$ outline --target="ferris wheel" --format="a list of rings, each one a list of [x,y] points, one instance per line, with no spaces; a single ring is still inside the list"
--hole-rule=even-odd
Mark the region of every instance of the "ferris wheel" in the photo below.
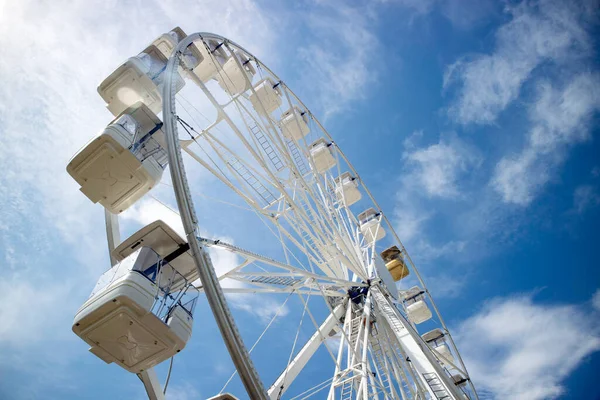
[[[72,330],[91,346],[90,351],[105,362],[114,363],[141,378],[150,399],[164,399],[168,383],[162,389],[153,367],[183,351],[192,333],[195,303],[200,296],[206,296],[221,335],[249,398],[254,399],[306,398],[351,399],[478,399],[477,394],[456,346],[424,282],[385,214],[335,141],[293,91],[255,56],[229,39],[210,33],[197,33],[187,36],[179,27],[161,36],[136,56],[129,58],[97,87],[114,119],[103,132],[75,155],[66,168],[90,200],[105,207],[107,235],[112,267],[101,276],[90,296],[76,314]],[[225,295],[241,293],[254,296],[284,295],[298,297],[302,306],[300,324],[313,325],[314,333],[302,344],[297,331],[287,361],[274,381],[264,383],[238,330]],[[187,170],[201,168],[232,195],[267,233],[260,251],[204,236],[199,226],[196,205],[204,200],[206,188],[186,176]],[[163,220],[156,220],[122,241],[120,237],[119,214],[151,194],[160,183],[172,187],[184,230],[183,236]],[[299,379],[318,349],[325,347],[331,364],[330,373],[319,380]],[[233,253],[238,265],[217,274],[208,251],[212,248]],[[318,321],[312,308],[315,303],[326,309],[326,317]],[[160,181],[168,166],[171,184]],[[300,380],[311,383],[305,387],[292,386]],[[226,393],[214,398],[235,398]],[[271,327],[277,312],[265,328]]]

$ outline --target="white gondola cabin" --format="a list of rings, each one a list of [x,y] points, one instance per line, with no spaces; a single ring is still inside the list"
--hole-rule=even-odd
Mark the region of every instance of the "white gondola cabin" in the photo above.
[[[201,56],[201,62],[193,69],[193,73],[204,83],[208,83],[212,79],[216,77],[223,65],[227,61],[228,57],[222,45],[215,40],[211,39],[204,39],[201,41],[195,42],[196,48],[199,52]]]
[[[188,35],[179,27],[177,27],[167,33],[163,34],[153,41],[152,44],[158,48],[168,61],[178,43]],[[193,70],[205,59],[200,50],[194,42],[187,47],[183,53],[182,59],[183,63],[188,71]],[[180,73],[184,73],[181,67],[179,69]]]
[[[144,103],[156,114],[162,112],[162,101],[161,92],[164,70],[168,60],[161,51],[155,45],[151,45],[135,57],[130,58],[106,78],[98,87],[98,92],[105,101],[110,112],[116,116],[120,114],[125,110],[140,101]],[[179,75],[175,85],[178,92],[185,84],[184,80]]]
[[[366,240],[368,244],[372,244],[372,243],[381,239],[385,237],[386,233],[384,229],[381,225],[382,215],[373,208],[370,208],[358,215],[358,218],[360,229]]]
[[[170,57],[174,49],[180,41],[184,39],[187,35],[185,33],[180,27],[176,27],[169,32],[161,35],[151,43],[156,46],[167,59]]]
[[[331,168],[336,165],[336,160],[334,155],[332,151],[332,147],[333,143],[327,142],[324,138],[320,138],[314,142],[310,146],[310,154],[313,161],[315,170],[319,173],[323,173]]]
[[[119,214],[138,200],[160,181],[163,172],[168,162],[160,119],[143,103],[138,103],[113,120],[101,134],[90,142],[72,158],[67,167],[67,171],[81,186],[80,190],[94,203],[98,202],[113,214]]]
[[[448,362],[455,364],[455,360],[445,340],[445,336],[443,332],[439,327],[422,335],[423,340],[434,350],[436,354],[440,359],[441,362],[449,367]]]
[[[269,78],[265,78],[257,83],[254,87],[254,92],[250,94],[249,99],[255,111],[262,116],[268,116],[282,105],[282,94],[278,84],[276,84]]]
[[[88,299],[78,310],[73,323],[73,331],[91,346],[90,351],[107,363],[115,363],[130,372],[139,373],[152,367],[171,357],[183,349],[191,336],[193,321],[193,312],[198,293],[194,287],[177,273],[174,268],[149,247],[141,247],[102,275]]]
[[[304,111],[300,110],[297,106],[294,106],[282,114],[280,124],[283,134],[286,138],[298,141],[302,140],[310,131],[308,124],[309,123],[308,114]]]
[[[359,183],[358,179],[354,177],[349,172],[345,172],[335,179],[336,185],[335,189],[337,198],[340,202],[344,202],[346,206],[350,206],[354,204],[359,201],[363,197],[359,189]]]
[[[432,313],[424,299],[424,292],[419,286],[415,286],[403,292],[404,305],[408,315],[409,320],[415,324],[420,324],[432,318]]]
[[[168,257],[173,259],[168,259],[170,265],[177,271],[181,278],[188,282],[193,282],[198,279],[198,272],[186,241],[171,227],[162,220],[157,220],[139,230],[125,240],[117,247],[113,250],[112,255],[117,261],[122,261],[134,252],[141,246],[151,247],[160,257],[164,259]],[[174,282],[175,287],[179,287],[180,282]],[[174,258],[169,255],[178,255]]]
[[[404,278],[409,275],[409,271],[405,262],[402,251],[395,245],[381,252],[381,256],[385,263],[386,267],[391,274],[393,278],[396,282]]]
[[[235,96],[245,92],[250,89],[252,80],[256,72],[249,58],[238,52],[234,52],[222,66],[222,69],[216,74],[216,78],[221,88],[231,96]]]

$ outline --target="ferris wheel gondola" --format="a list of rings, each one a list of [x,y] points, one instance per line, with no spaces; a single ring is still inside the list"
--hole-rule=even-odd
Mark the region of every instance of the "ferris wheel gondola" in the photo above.
[[[177,27],[120,66],[97,88],[115,118],[108,128],[75,156],[67,169],[90,200],[101,203],[107,211],[107,230],[113,267],[102,276],[92,294],[76,315],[73,331],[91,345],[91,352],[105,361],[115,363],[141,377],[151,399],[163,396],[151,368],[183,350],[192,333],[194,306],[198,295],[206,297],[222,336],[250,399],[281,399],[322,344],[334,335],[340,338],[336,353],[328,349],[333,363],[330,377],[301,393],[302,398],[323,396],[321,390],[328,390],[327,399],[476,399],[477,395],[453,339],[419,273],[383,211],[336,142],[294,92],[253,54],[226,38],[206,32],[187,35]],[[288,361],[276,381],[265,387],[242,340],[225,297],[226,293],[297,294],[317,330],[296,352],[296,339]],[[201,236],[195,205],[195,192],[185,173],[191,162],[210,173],[264,222],[284,259]],[[168,165],[185,237],[180,236],[163,221],[155,221],[121,242],[118,237],[117,215],[141,199],[158,184]],[[232,253],[243,262],[218,276],[208,251],[211,247]],[[320,325],[314,318],[303,295],[322,298],[329,314]],[[226,280],[237,282],[227,287]]]

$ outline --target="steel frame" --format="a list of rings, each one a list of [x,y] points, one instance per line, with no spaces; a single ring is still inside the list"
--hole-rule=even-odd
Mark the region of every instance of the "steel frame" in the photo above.
[[[338,177],[343,162],[360,183],[363,190],[381,215],[378,229],[385,229],[392,234],[395,244],[405,253],[408,266],[416,275],[458,361],[456,366],[432,349],[421,338],[401,305],[397,309],[390,299],[390,294],[376,277],[373,260],[377,257],[376,242],[368,245],[360,233],[357,221],[342,196],[339,200],[332,189],[336,183],[332,172],[303,171],[295,151],[310,165],[315,165],[305,138],[292,146],[282,135],[277,121],[270,117],[252,112],[246,95],[235,97],[220,105],[207,86],[192,73],[187,74],[217,110],[217,119],[203,129],[195,129],[191,140],[179,140],[177,125],[179,121],[175,106],[174,74],[184,65],[179,62],[185,49],[193,43],[208,46],[206,40],[217,40],[230,54],[241,52],[277,82],[289,106],[297,105],[308,114],[309,120],[318,133],[333,143],[331,136],[290,88],[252,54],[228,39],[209,33],[194,33],[180,42],[168,60],[163,87],[163,116],[172,181],[187,239],[203,284],[200,288],[206,295],[221,334],[250,398],[255,399],[280,398],[325,340],[323,330],[336,329],[341,337],[328,399],[373,398],[412,399],[439,398],[410,360],[420,356],[437,375],[449,399],[463,399],[465,394],[454,385],[442,362],[460,371],[468,378],[467,370],[435,303],[397,234],[355,169],[340,149],[334,145]],[[224,293],[292,293],[322,295],[332,312],[270,388],[265,390],[231,316]],[[198,234],[197,218],[181,155],[183,150],[247,203],[259,217],[276,228],[286,255],[286,264],[225,243],[201,238]],[[207,247],[219,247],[241,256],[244,262],[218,278],[207,251]],[[110,252],[119,242],[118,217],[106,213],[107,238]],[[141,377],[151,399],[163,399],[154,370]],[[222,121],[228,126],[242,148],[234,148],[212,132]],[[370,286],[363,303],[356,305],[347,296],[348,288]],[[220,162],[208,161],[193,150],[192,145],[202,140]],[[282,168],[262,151],[256,132],[260,132],[281,162]],[[235,279],[246,284],[243,288],[223,288],[219,282],[225,279]],[[231,107],[238,112],[244,126],[242,130],[230,112]],[[260,272],[250,269],[258,263],[271,269]],[[334,298],[342,298],[342,303],[334,308],[329,303]],[[471,398],[478,398],[470,379]],[[293,256],[299,267],[290,264],[289,255]],[[284,285],[289,279],[297,279],[296,284]],[[406,345],[406,339],[416,343],[416,347]],[[251,94],[256,94],[247,76]],[[264,187],[273,197],[264,197]],[[283,389],[274,398],[275,388]],[[236,57],[237,68],[244,67]],[[303,254],[304,262],[297,257],[296,253]],[[240,149],[251,157],[239,154]]]

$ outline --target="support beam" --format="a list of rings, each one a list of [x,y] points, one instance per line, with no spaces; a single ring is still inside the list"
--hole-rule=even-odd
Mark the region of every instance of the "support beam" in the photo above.
[[[113,250],[121,243],[119,225],[118,215],[110,213],[109,211],[105,209],[105,222],[109,255],[111,262],[111,266],[115,266],[118,262],[112,255]]]
[[[269,265],[282,269],[307,278],[313,278],[322,281],[328,281],[334,284],[346,286],[367,286],[367,284],[360,282],[351,282],[347,280],[313,273],[275,260],[241,248],[222,241],[204,238],[199,238],[200,242],[206,246],[220,248],[237,254],[244,257],[249,260],[262,262]],[[235,272],[230,271],[218,278],[221,279],[228,277]],[[257,272],[255,273],[247,273],[253,275],[261,275]]]
[[[142,380],[146,391],[148,395],[149,400],[165,400],[165,398],[155,370],[151,368],[136,375]]]
[[[343,303],[335,308],[329,316],[306,343],[296,356],[268,390],[268,395],[271,400],[276,400],[288,389],[298,375],[315,353],[321,344],[329,337],[328,335],[338,324],[345,311],[345,304]]]
[[[384,317],[403,350],[404,350],[410,359],[410,363],[414,367],[423,386],[433,398],[441,393],[445,395],[447,399],[458,400],[464,398],[463,394],[437,360],[431,350],[408,320],[402,315],[389,299],[385,297],[379,287],[374,286],[371,290],[377,307],[382,317]],[[444,388],[435,392],[429,383],[428,383],[428,379],[433,380],[438,387]]]

